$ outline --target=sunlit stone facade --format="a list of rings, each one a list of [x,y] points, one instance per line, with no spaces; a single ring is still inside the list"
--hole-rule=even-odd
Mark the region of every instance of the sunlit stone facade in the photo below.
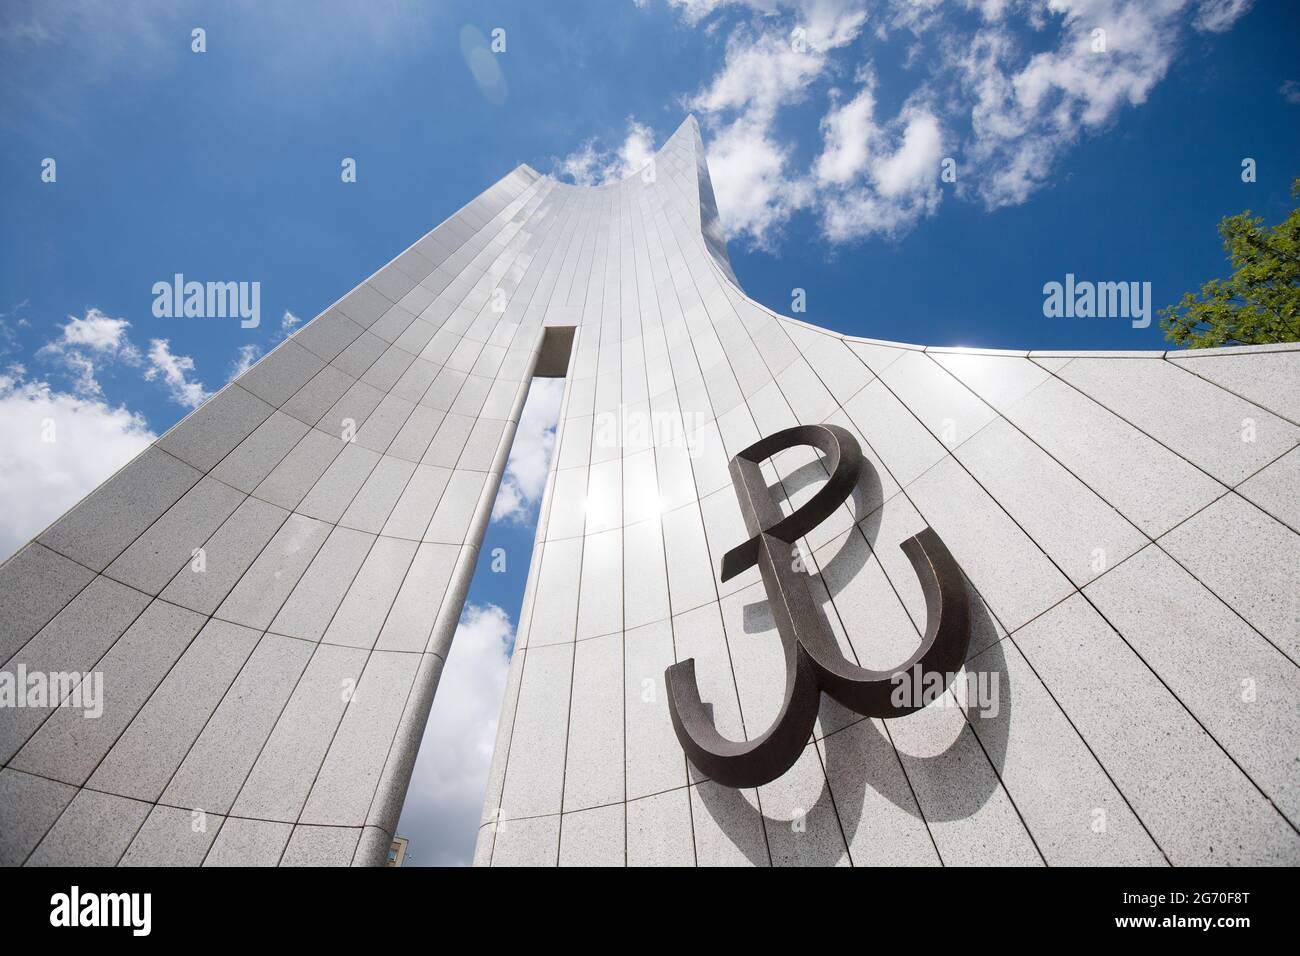
[[[730,267],[695,120],[687,120],[644,172],[605,188],[568,187],[522,166],[402,253],[196,411],[0,568],[0,658],[5,673],[102,673],[104,715],[37,707],[0,709],[0,863],[383,864],[527,388],[534,373],[557,374],[552,328],[575,328],[561,416],[477,844],[479,864],[1159,864],[1300,862],[1300,535],[1300,352],[1292,346],[1171,353],[976,352],[851,338],[775,314],[745,296]],[[784,679],[780,644],[757,569],[721,583],[720,555],[747,538],[727,461],[757,439],[791,425],[825,422],[853,432],[871,466],[854,496],[802,542],[798,553],[846,658],[882,669],[908,657],[926,623],[921,589],[899,543],[930,525],[961,564],[973,598],[974,624],[964,690],[905,718],[866,720],[825,701],[814,737],[790,772],[756,791],[733,791],[702,778],[686,761],[668,718],[664,668],[691,657],[720,731],[738,740],[764,731],[778,707]],[[793,450],[766,464],[774,495],[797,508],[827,475],[816,453]]]

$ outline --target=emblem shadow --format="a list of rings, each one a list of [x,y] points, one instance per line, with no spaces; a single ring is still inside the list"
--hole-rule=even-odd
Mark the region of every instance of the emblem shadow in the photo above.
[[[1006,753],[1011,709],[1011,687],[1004,654],[991,613],[966,579],[972,633],[966,664],[968,674],[974,668],[998,682],[999,705],[995,715],[983,716],[966,704],[957,705],[950,687],[939,699],[962,710],[960,729],[940,750],[923,755],[907,754],[883,729],[889,722],[861,716],[823,693],[820,699],[816,733],[820,742],[821,786],[814,801],[803,800],[807,830],[814,830],[814,821],[837,820],[845,843],[852,848],[861,826],[868,788],[914,818],[934,822],[960,820],[975,814],[998,789]],[[705,809],[730,841],[758,866],[794,855],[801,864],[832,865],[844,854],[840,839],[817,840],[808,833],[792,833],[791,819],[774,811],[773,793],[779,780],[748,793],[715,783],[688,761],[688,772]],[[823,627],[831,629],[825,599],[836,600],[846,582],[852,581],[876,551],[884,495],[875,469],[866,461],[846,502],[855,523],[830,559],[818,558],[819,571],[810,575],[816,611]],[[821,458],[800,466],[771,488],[775,495],[793,498],[807,487],[827,481],[828,473]],[[765,596],[742,606],[742,641],[766,634],[776,637],[771,601]],[[764,793],[769,795],[761,815],[755,807]],[[988,761],[969,759],[982,749]]]

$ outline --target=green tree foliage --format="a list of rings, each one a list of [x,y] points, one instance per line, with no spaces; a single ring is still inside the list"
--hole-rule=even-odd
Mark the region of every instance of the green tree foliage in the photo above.
[[[1199,293],[1186,292],[1178,303],[1161,310],[1161,327],[1172,342],[1193,348],[1300,341],[1300,208],[1295,208],[1278,226],[1264,227],[1262,217],[1252,217],[1249,211],[1223,218],[1218,227],[1234,273],[1228,280],[1213,279],[1204,283]],[[1300,199],[1300,178],[1293,183],[1292,196]]]

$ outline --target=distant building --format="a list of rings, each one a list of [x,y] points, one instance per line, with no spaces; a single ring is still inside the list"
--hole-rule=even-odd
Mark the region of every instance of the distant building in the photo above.
[[[389,867],[402,867],[407,851],[409,841],[405,838],[399,837],[394,837],[391,843],[385,865]]]

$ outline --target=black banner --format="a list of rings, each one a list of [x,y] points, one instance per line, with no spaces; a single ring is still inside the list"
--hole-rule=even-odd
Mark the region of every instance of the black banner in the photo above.
[[[5,898],[6,942],[17,944],[39,937],[42,944],[83,946],[88,943],[194,945],[285,941],[299,946],[316,940],[336,944],[354,939],[373,945],[410,945],[416,940],[472,947],[480,934],[485,946],[498,946],[503,935],[521,933],[560,947],[571,933],[574,946],[587,947],[597,926],[622,925],[608,940],[630,933],[627,944],[668,916],[686,914],[703,924],[692,943],[720,930],[730,941],[752,932],[771,945],[774,920],[813,926],[832,916],[839,932],[850,932],[857,922],[876,946],[883,931],[910,946],[1108,938],[1150,942],[1198,938],[1227,945],[1260,930],[1273,940],[1295,923],[1291,870],[939,869],[788,871],[783,873],[627,871],[619,874],[574,870],[545,874],[522,870],[405,869],[403,874],[386,870],[9,870]],[[717,925],[722,911],[742,925]]]

